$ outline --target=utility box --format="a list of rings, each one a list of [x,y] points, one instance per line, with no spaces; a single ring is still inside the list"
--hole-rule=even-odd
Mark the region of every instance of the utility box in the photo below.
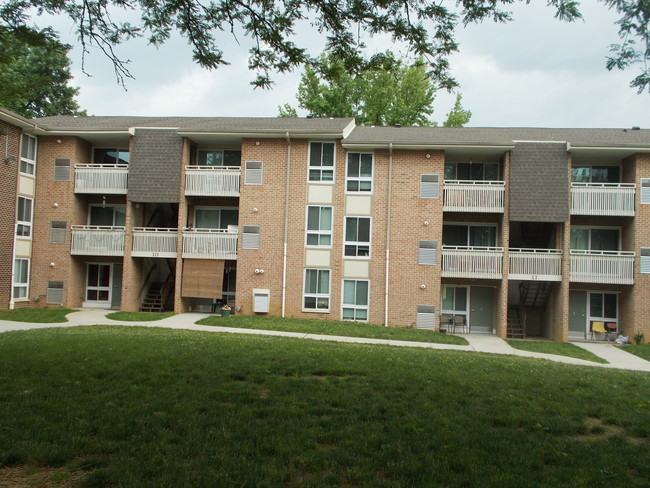
[[[253,289],[253,313],[269,313],[270,289]]]

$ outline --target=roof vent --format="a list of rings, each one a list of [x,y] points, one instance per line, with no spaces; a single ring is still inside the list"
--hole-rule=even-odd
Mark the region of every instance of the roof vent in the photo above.
[[[638,126],[634,126],[633,125],[632,130],[640,130],[640,127]]]

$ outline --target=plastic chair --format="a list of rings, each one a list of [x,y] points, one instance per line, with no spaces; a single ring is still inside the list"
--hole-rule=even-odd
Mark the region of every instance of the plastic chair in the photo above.
[[[458,315],[454,315],[454,334],[457,327],[465,329],[464,330],[466,334],[468,331],[467,317],[464,315],[456,314]]]
[[[618,324],[615,322],[605,322],[604,326],[606,330],[606,338],[609,343],[610,337],[611,334],[614,338],[615,340],[618,335]]]
[[[596,341],[595,334],[596,333],[600,333],[605,334],[608,332],[605,328],[604,322],[600,321],[592,321],[591,324],[591,331],[592,339]]]

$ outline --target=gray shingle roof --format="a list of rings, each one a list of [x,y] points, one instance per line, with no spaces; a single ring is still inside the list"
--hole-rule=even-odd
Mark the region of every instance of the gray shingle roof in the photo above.
[[[514,141],[567,141],[574,147],[588,146],[627,147],[650,147],[650,130],[614,129],[559,129],[537,128],[456,128],[434,127],[355,127],[344,143],[357,144],[386,144],[390,142],[394,144],[413,145],[512,145]]]
[[[73,130],[126,130],[133,127],[162,128],[176,128],[182,131],[239,133],[258,132],[326,132],[341,133],[355,119],[351,118],[287,118],[223,117],[146,117],[124,116],[90,116],[86,117],[64,116],[53,116],[35,119],[36,123],[43,128],[54,131]]]

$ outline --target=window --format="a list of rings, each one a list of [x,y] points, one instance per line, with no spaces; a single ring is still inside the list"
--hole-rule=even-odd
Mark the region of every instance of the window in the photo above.
[[[30,259],[15,259],[14,262],[13,299],[28,299],[29,271]]]
[[[462,286],[442,285],[442,313],[461,314],[467,314],[467,306],[468,288]]]
[[[331,246],[332,238],[332,206],[307,206],[307,219],[306,246]]]
[[[370,257],[370,241],[371,235],[370,228],[371,226],[369,217],[346,217],[345,224],[345,234],[344,255],[358,257]]]
[[[443,245],[450,246],[490,247],[494,247],[497,245],[496,230],[496,226],[494,225],[447,224],[443,226]]]
[[[499,167],[498,163],[475,163],[471,162],[465,163],[447,162],[444,169],[445,173],[444,178],[447,180],[458,180],[481,181],[498,181],[499,177]]]
[[[361,321],[368,321],[369,287],[369,280],[343,280],[343,293],[342,320]]]
[[[422,174],[420,178],[420,198],[433,199],[439,198],[439,175],[429,174]]]
[[[620,166],[573,166],[571,170],[572,182],[579,183],[620,183]]]
[[[334,181],[335,151],[335,144],[332,142],[310,142],[309,169],[309,174],[308,178],[310,182],[325,182],[329,183]]]
[[[54,160],[54,181],[70,181],[70,159],[60,159],[58,158]]]
[[[241,166],[241,151],[235,150],[199,150],[197,157],[197,165],[216,166]]]
[[[194,228],[213,229],[221,229],[225,230],[229,228],[229,226],[238,226],[238,210],[234,208],[199,207],[195,208],[194,223]]]
[[[256,161],[246,161],[245,164],[245,172],[244,185],[262,185],[263,167],[263,163]]]
[[[66,243],[67,222],[65,221],[51,221],[50,236],[50,243]]]
[[[436,309],[434,305],[417,305],[416,326],[417,329],[422,329],[435,330],[435,311]]]
[[[87,264],[87,271],[86,294],[86,301],[93,302],[110,302],[111,286],[111,275],[112,265],[108,264]]]
[[[620,251],[620,230],[615,228],[592,228],[572,227],[571,232],[570,247],[572,250],[603,251]]]
[[[617,320],[617,294],[611,293],[589,292],[589,302],[590,320],[615,321]]]
[[[64,291],[63,281],[48,281],[46,297],[46,304],[56,304],[60,305],[63,304],[63,289]]]
[[[308,311],[329,311],[330,291],[330,270],[326,269],[305,269],[305,279],[303,301],[303,308]]]
[[[650,248],[641,248],[640,251],[640,272],[643,273],[650,273]]]
[[[105,206],[101,206],[91,205],[89,211],[89,216],[88,225],[97,226],[105,226],[109,227],[116,226],[125,226],[125,205]]]
[[[250,249],[254,250],[259,249],[260,245],[260,227],[258,226],[244,225],[242,228],[242,249]]]
[[[419,240],[418,264],[423,265],[428,265],[432,266],[437,264],[437,241],[433,240]]]
[[[641,178],[641,197],[640,195],[641,204],[650,204],[650,178]]]
[[[33,207],[33,199],[19,196],[17,204],[17,216],[16,235],[23,237],[31,237],[32,229]]]
[[[347,173],[346,190],[349,192],[364,192],[368,193],[372,192],[373,172],[373,153],[348,153],[347,160]]]
[[[129,164],[129,150],[125,148],[94,148],[93,161],[96,164]]]
[[[35,171],[36,147],[36,138],[26,134],[22,135],[21,149],[20,172],[29,175],[34,175]]]

